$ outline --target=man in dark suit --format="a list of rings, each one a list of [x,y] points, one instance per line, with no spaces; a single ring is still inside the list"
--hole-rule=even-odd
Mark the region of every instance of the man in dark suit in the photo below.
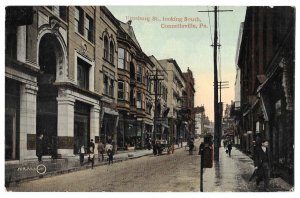
[[[268,146],[268,141],[264,140],[261,142],[261,146],[258,146],[256,150],[255,158],[254,163],[255,169],[257,170],[258,176],[256,180],[257,187],[262,180],[264,181],[264,190],[268,192],[269,190],[270,171],[270,156]]]
[[[37,139],[36,146],[36,154],[38,158],[38,161],[41,162],[42,162],[43,149],[44,145],[43,134],[39,134],[39,135]]]

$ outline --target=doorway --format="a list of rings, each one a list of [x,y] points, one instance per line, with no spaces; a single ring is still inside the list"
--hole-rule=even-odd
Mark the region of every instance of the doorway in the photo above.
[[[6,78],[5,81],[5,160],[18,160],[19,158],[20,133],[19,127],[20,123],[20,85],[17,81],[10,79]]]

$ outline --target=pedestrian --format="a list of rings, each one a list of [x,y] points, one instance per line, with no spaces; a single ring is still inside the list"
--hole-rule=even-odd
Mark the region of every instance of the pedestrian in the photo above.
[[[161,143],[158,139],[156,142],[156,151],[157,149],[156,153],[157,151],[157,156],[162,154],[162,148]]]
[[[88,156],[89,162],[93,163],[92,164],[92,168],[93,170],[94,162],[94,151],[95,145],[93,141],[93,139],[91,139],[89,145],[89,150],[88,148],[89,154],[89,158]]]
[[[255,169],[257,172],[257,176],[256,183],[257,187],[261,181],[264,181],[264,189],[267,193],[269,190],[270,171],[270,158],[268,146],[268,141],[264,140],[261,141],[261,146],[260,146],[257,148],[254,163]]]
[[[44,142],[43,135],[42,133],[40,134],[39,135],[37,139],[36,146],[36,154],[38,158],[38,162],[42,162],[42,158],[43,152]]]
[[[85,149],[84,145],[82,144],[79,150],[80,161],[80,165],[82,166],[84,161]]]
[[[152,141],[153,154],[154,156],[157,155],[157,151],[156,142],[157,141],[153,140]]]
[[[227,145],[227,140],[225,139],[223,139],[223,145],[225,149]]]
[[[183,137],[181,135],[180,137],[181,149],[183,145],[182,146],[183,142]]]
[[[106,152],[108,156],[108,161],[109,161],[108,165],[110,165],[112,163],[113,165],[113,145],[109,143],[107,143],[105,147]]]
[[[189,144],[189,154],[192,155],[193,155],[194,143],[192,139],[190,139]]]
[[[103,162],[104,158],[104,154],[105,148],[103,143],[101,142],[103,141],[100,141],[97,147],[98,153],[98,161],[100,161],[100,155],[102,159]]]
[[[231,157],[232,144],[230,140],[227,145],[227,148],[229,157]]]

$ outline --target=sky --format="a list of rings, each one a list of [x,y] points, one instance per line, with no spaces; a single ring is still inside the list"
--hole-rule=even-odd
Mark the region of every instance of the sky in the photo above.
[[[206,114],[210,120],[214,120],[214,113],[213,77],[214,73],[213,58],[213,49],[212,45],[214,30],[214,17],[213,13],[201,13],[197,11],[213,10],[213,6],[106,6],[118,20],[125,22],[131,19],[135,35],[142,49],[148,56],[153,55],[158,59],[174,58],[180,66],[182,72],[186,72],[188,67],[193,73],[195,80],[195,106],[205,105]],[[226,104],[230,104],[234,97],[234,87],[236,71],[235,60],[240,23],[244,21],[245,15],[246,7],[236,7],[220,6],[219,9],[232,10],[234,12],[221,12],[218,18],[220,38],[219,43],[221,44],[220,51],[221,57],[219,66],[221,73],[221,81],[229,81],[229,88],[222,90],[222,101]],[[179,25],[190,25],[186,28],[170,27],[170,25]]]

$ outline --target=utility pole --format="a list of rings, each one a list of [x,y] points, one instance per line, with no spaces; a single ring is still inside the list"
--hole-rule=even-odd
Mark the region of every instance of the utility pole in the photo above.
[[[154,77],[149,80],[155,81],[154,82],[154,94],[155,98],[154,105],[154,133],[153,137],[155,141],[156,140],[157,130],[157,119],[158,117],[157,112],[158,96],[159,95],[161,94],[159,93],[158,92],[158,82],[164,80],[163,78],[158,78],[164,75],[159,75],[158,72],[158,68],[157,70],[156,68],[155,75],[149,75]]]
[[[217,47],[221,45],[219,44],[218,43],[218,36],[217,23],[218,25],[217,17],[217,13],[219,12],[223,12],[232,11],[234,10],[218,10],[218,7],[216,6],[215,5],[214,10],[202,11],[197,11],[200,12],[214,12],[214,41],[213,45],[214,49],[214,160],[218,162],[219,161],[220,133],[220,124],[221,126],[220,119],[220,115],[218,101],[218,78],[217,54]]]
[[[214,16],[215,20],[214,25],[214,121],[215,119],[214,128],[214,159],[217,161],[219,161],[219,135],[220,137],[219,128],[219,117],[218,98],[218,89],[217,85],[218,81],[218,77],[217,60],[217,44],[218,39],[217,32],[217,6],[215,6],[214,11]]]

